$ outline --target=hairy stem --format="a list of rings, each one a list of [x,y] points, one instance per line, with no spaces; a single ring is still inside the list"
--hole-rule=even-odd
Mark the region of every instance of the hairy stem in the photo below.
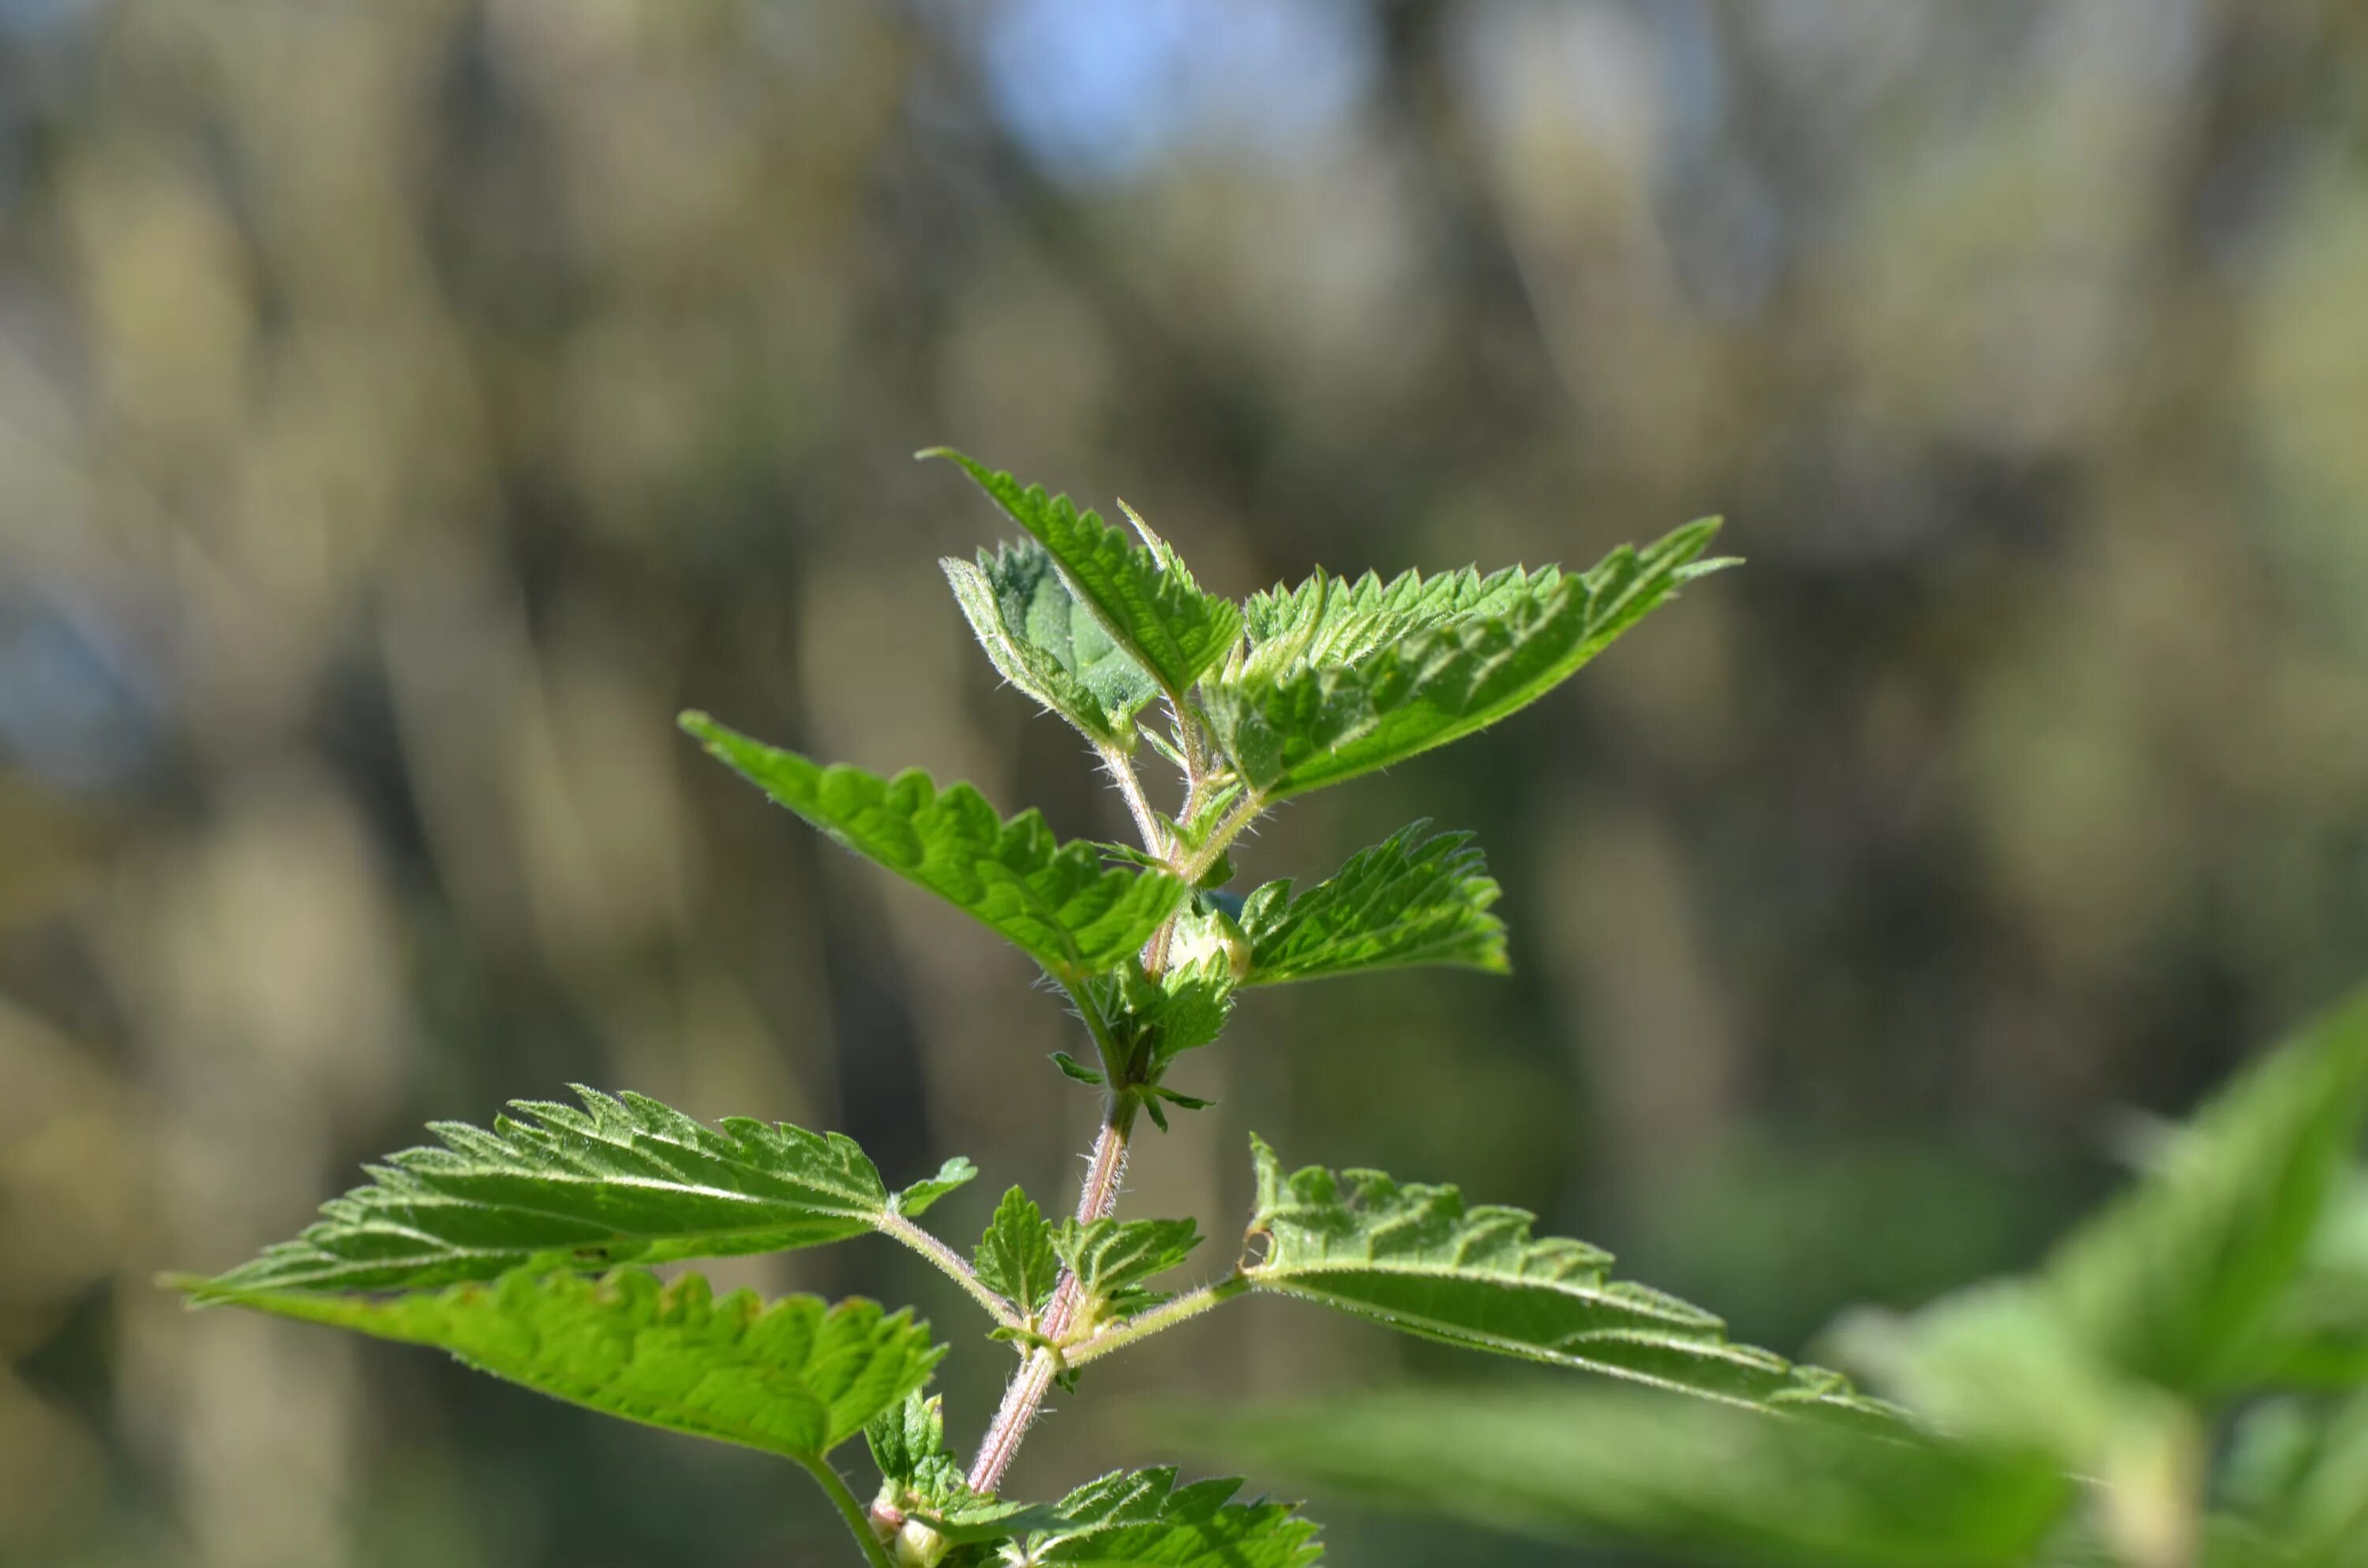
[[[971,1264],[947,1244],[904,1215],[889,1210],[877,1221],[882,1233],[909,1246],[956,1282],[1004,1327],[1024,1327],[1025,1318],[1013,1304],[981,1282]]]
[[[1131,760],[1123,751],[1113,746],[1099,748],[1105,767],[1125,801],[1148,854],[1165,859],[1171,852]]]
[[[1042,1349],[1030,1353],[1014,1376],[972,1468],[967,1483],[974,1492],[995,1493],[1040,1410],[1062,1363],[1059,1357]],[[1080,1224],[1107,1217],[1115,1207],[1138,1103],[1131,1095],[1114,1096],[1097,1142],[1076,1210]],[[1043,1318],[1043,1335],[1056,1342],[1068,1332],[1080,1304],[1081,1290],[1076,1277],[1065,1271]]]
[[[1238,1272],[1177,1296],[1159,1306],[1128,1318],[1064,1349],[1064,1358],[1070,1368],[1079,1366],[1148,1337],[1208,1311],[1250,1290],[1249,1279]]]
[[[897,1568],[893,1558],[871,1525],[867,1512],[826,1459],[815,1458],[798,1460],[824,1489],[859,1543],[871,1568]]]
[[[1190,884],[1197,884],[1242,833],[1263,811],[1265,803],[1258,794],[1247,790],[1235,807],[1211,834],[1200,849],[1177,868],[1178,874]]]

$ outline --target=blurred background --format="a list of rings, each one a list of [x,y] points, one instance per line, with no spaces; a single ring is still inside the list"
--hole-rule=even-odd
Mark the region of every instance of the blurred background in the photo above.
[[[759,1458],[600,1421],[411,1352],[222,1312],[190,1317],[149,1283],[159,1267],[219,1268],[295,1230],[370,1156],[573,1079],[855,1133],[894,1184],[966,1153],[988,1174],[933,1213],[965,1243],[1008,1181],[1065,1202],[1095,1109],[1043,1057],[1078,1041],[1016,952],[804,831],[677,735],[681,705],[829,758],[964,777],[1076,836],[1124,832],[1072,734],[996,685],[933,564],[1008,531],[953,471],[907,454],[946,441],[1101,506],[1125,494],[1225,593],[1332,569],[1573,562],[1714,510],[1750,567],[1702,585],[1566,690],[1483,740],[1282,811],[1239,859],[1245,879],[1315,874],[1417,814],[1477,830],[1506,888],[1517,976],[1415,973],[1253,997],[1178,1085],[1223,1101],[1143,1151],[1131,1202],[1235,1226],[1253,1126],[1295,1162],[1372,1164],[1528,1206],[1788,1350],[1853,1300],[1904,1303],[2032,1256],[2114,1176],[2116,1150],[2368,967],[2368,9],[2339,0],[1760,0],[1752,4],[696,0],[0,0],[0,1562],[65,1568],[839,1562],[848,1550],[805,1479]],[[1222,1399],[1489,1370],[1287,1302],[1246,1303],[1094,1374],[1030,1441],[1015,1483],[1039,1493],[1166,1449],[1129,1401],[1178,1383]],[[718,1267],[730,1282],[910,1299],[968,1342],[965,1304],[897,1250],[878,1242]],[[1326,1506],[1338,1561],[1383,1565],[1482,1560],[1488,1540]],[[946,1380],[952,1426],[973,1438],[1006,1365],[979,1345]]]

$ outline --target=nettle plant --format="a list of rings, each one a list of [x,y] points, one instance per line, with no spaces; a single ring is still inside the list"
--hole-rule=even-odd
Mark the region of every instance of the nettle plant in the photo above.
[[[1015,1187],[967,1255],[922,1226],[926,1212],[977,1173],[965,1158],[896,1190],[847,1136],[737,1118],[712,1128],[644,1096],[577,1090],[582,1106],[522,1101],[490,1128],[435,1123],[439,1145],[395,1153],[301,1235],[215,1278],[176,1280],[197,1304],[226,1303],[447,1350],[472,1366],[598,1411],[782,1455],[815,1477],[871,1564],[1162,1563],[1171,1568],[1295,1568],[1320,1556],[1315,1527],[1287,1505],[1235,1501],[1236,1480],[1179,1483],[1173,1469],[1108,1474],[1047,1504],[1003,1497],[1002,1479],[1049,1392],[1149,1336],[1255,1291],[1299,1298],[1438,1340],[1815,1419],[1893,1423],[1838,1376],[1728,1341],[1715,1315],[1610,1274],[1611,1256],[1581,1241],[1533,1237],[1531,1215],[1368,1171],[1291,1170],[1253,1140],[1256,1210],[1212,1278],[1169,1289],[1201,1238],[1191,1218],[1117,1216],[1122,1174],[1140,1125],[1205,1106],[1167,1082],[1181,1059],[1216,1040],[1243,990],[1420,963],[1505,968],[1497,888],[1466,835],[1406,827],[1317,882],[1230,893],[1228,847],[1269,808],[1469,735],[1544,696],[1691,579],[1727,562],[1702,559],[1718,523],[1704,519],[1577,574],[1552,569],[1311,580],[1235,603],[1202,591],[1174,551],[1130,512],[1134,533],[947,451],[1020,528],[1022,541],[944,568],[961,608],[1001,676],[1083,733],[1132,814],[1140,846],[1060,842],[1033,810],[1007,819],[970,786],[818,764],[689,712],[681,722],[715,756],[844,847],[939,895],[1029,954],[1082,1021],[1084,1051],[1053,1060],[1102,1097],[1102,1124],[1073,1214],[1056,1223]],[[648,1266],[813,1246],[872,1233],[909,1246],[959,1284],[1019,1363],[970,1462],[947,1449],[939,1401],[922,1392],[945,1349],[913,1315],[860,1300],[717,1298],[695,1273],[663,1281]],[[882,1477],[867,1506],[831,1456],[861,1434]],[[1162,812],[1136,771],[1144,747],[1181,775],[1178,804]]]

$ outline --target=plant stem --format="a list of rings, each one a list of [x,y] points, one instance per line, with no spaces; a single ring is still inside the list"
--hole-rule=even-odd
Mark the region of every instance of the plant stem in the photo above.
[[[1107,1328],[1089,1338],[1064,1347],[1064,1358],[1072,1369],[1131,1345],[1210,1310],[1250,1290],[1248,1278],[1238,1272],[1179,1295],[1160,1305]]]
[[[1115,747],[1099,748],[1106,769],[1118,788],[1133,817],[1147,853],[1164,859],[1169,853],[1165,835],[1144,793],[1140,778],[1127,755]]]
[[[858,1541],[871,1568],[897,1568],[894,1560],[871,1526],[867,1512],[826,1459],[818,1457],[798,1460],[823,1488]]]
[[[1025,1319],[1013,1305],[984,1284],[978,1278],[972,1265],[942,1240],[892,1209],[883,1213],[877,1222],[882,1233],[911,1247],[962,1288],[1004,1327],[1025,1327]]]
[[[1030,1355],[1014,1376],[967,1478],[972,1490],[984,1494],[994,1494],[1038,1414],[1062,1363],[1054,1354],[1040,1349]],[[1113,1096],[1097,1143],[1076,1214],[1081,1224],[1107,1217],[1115,1207],[1138,1102],[1131,1096]],[[1042,1320],[1045,1336],[1057,1342],[1069,1329],[1080,1302],[1080,1286],[1075,1275],[1065,1271]]]

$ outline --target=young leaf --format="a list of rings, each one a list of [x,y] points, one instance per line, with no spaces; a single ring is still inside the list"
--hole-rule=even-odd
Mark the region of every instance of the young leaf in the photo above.
[[[2055,1309],[2093,1351],[2128,1374],[2184,1393],[2224,1389],[2244,1372],[2248,1346],[2305,1262],[2327,1198],[2349,1163],[2368,1101],[2368,992],[2319,1019],[2218,1096],[2172,1143],[2164,1161],[2115,1203],[2061,1244],[2043,1268],[2042,1283]]]
[[[213,1282],[221,1290],[416,1289],[494,1278],[537,1256],[554,1255],[586,1271],[630,1260],[652,1263],[791,1249],[846,1239],[877,1227],[891,1200],[876,1169],[850,1139],[746,1119],[728,1119],[718,1131],[639,1094],[614,1097],[577,1085],[585,1108],[543,1102],[514,1102],[517,1118],[498,1117],[490,1131],[453,1121],[430,1124],[444,1146],[403,1150],[370,1170],[374,1181],[323,1206],[324,1219]],[[966,1161],[955,1161],[900,1199],[907,1213],[973,1174]]]
[[[1423,838],[1428,821],[1419,821],[1353,857],[1332,877],[1294,898],[1289,880],[1265,884],[1247,897],[1239,924],[1252,949],[1247,984],[1311,979],[1359,971],[1422,964],[1452,964],[1501,973],[1507,970],[1504,926],[1489,910],[1500,892],[1467,834],[1451,833]]]
[[[1611,1256],[1580,1241],[1531,1237],[1531,1214],[1515,1208],[1467,1206],[1453,1186],[1398,1185],[1382,1173],[1308,1167],[1286,1176],[1270,1149],[1254,1138],[1258,1200],[1249,1233],[1266,1239],[1266,1256],[1244,1271],[1253,1289],[1304,1298],[1416,1335],[1554,1365],[1594,1370],[1717,1400],[1754,1406],[1816,1406],[1889,1421],[1883,1408],[1855,1394],[1839,1374],[1788,1362],[1770,1352],[1728,1342],[1718,1317],[1644,1286],[1608,1278]]]
[[[1715,518],[1684,526],[1640,552],[1622,547],[1583,575],[1547,570],[1491,578],[1471,611],[1431,622],[1344,664],[1314,664],[1293,658],[1229,673],[1206,692],[1205,704],[1218,738],[1244,780],[1269,801],[1346,780],[1467,735],[1528,705],[1567,678],[1642,617],[1668,598],[1718,529]]]
[[[714,1301],[705,1279],[690,1274],[666,1285],[643,1269],[622,1269],[600,1279],[527,1268],[493,1281],[383,1299],[263,1290],[225,1290],[211,1282],[187,1282],[208,1299],[389,1339],[445,1348],[468,1365],[564,1400],[628,1419],[813,1462],[924,1384],[943,1352],[907,1312],[888,1315],[875,1303],[856,1299],[833,1306],[811,1296],[789,1296],[768,1305],[746,1290]]]
[[[1182,1263],[1201,1239],[1192,1220],[1119,1220],[1105,1218],[1082,1225],[1073,1219],[1065,1221],[1054,1241],[1061,1259],[1076,1277],[1088,1309],[1079,1314],[1081,1324],[1130,1313],[1154,1299],[1142,1283]]]
[[[935,1176],[912,1184],[893,1196],[888,1206],[895,1212],[909,1218],[918,1216],[939,1199],[965,1185],[979,1174],[975,1165],[966,1157],[955,1156],[945,1161]]]
[[[1214,1041],[1230,1016],[1235,983],[1224,957],[1212,958],[1194,946],[1191,916],[1179,923],[1168,969],[1155,980],[1133,962],[1092,983],[1085,993],[1117,1053],[1125,1082],[1156,1084],[1178,1055]]]
[[[1131,752],[1135,735],[1135,715],[1159,690],[1157,683],[1076,599],[1045,548],[1031,540],[988,554],[982,551],[975,565],[950,558],[940,562],[962,611],[994,665],[1011,684],[1067,721],[1098,744]]]
[[[682,715],[682,725],[713,755],[839,844],[950,901],[1035,958],[1055,979],[1073,988],[1137,950],[1187,893],[1170,874],[1105,868],[1089,846],[1060,843],[1033,809],[1005,821],[973,787],[958,783],[940,791],[917,769],[886,779],[844,764],[824,767],[799,754],[762,744],[694,712]]]
[[[951,460],[1051,554],[1071,588],[1119,645],[1178,699],[1230,650],[1240,631],[1240,609],[1229,601],[1202,592],[1171,551],[1144,548],[1089,511],[1078,512],[1065,495],[1050,495],[1040,486],[1023,486],[1008,473],[994,471],[962,454],[941,447],[918,455]]]
[[[1048,1302],[1057,1284],[1061,1260],[1055,1250],[1053,1230],[1039,1208],[1019,1187],[1014,1187],[1003,1197],[975,1250],[973,1263],[982,1282],[1011,1301],[1031,1320]]]
[[[1582,1395],[1429,1392],[1357,1396],[1304,1408],[1207,1416],[1190,1424],[1197,1437],[1309,1484],[1340,1488],[1393,1506],[1448,1515],[1487,1528],[1550,1540],[1619,1543],[1691,1560],[1839,1568],[1987,1568],[2027,1562],[2071,1501],[2071,1484],[2052,1470],[1900,1431],[1878,1437],[1827,1420],[1785,1420],[1649,1393],[1607,1391]]]

